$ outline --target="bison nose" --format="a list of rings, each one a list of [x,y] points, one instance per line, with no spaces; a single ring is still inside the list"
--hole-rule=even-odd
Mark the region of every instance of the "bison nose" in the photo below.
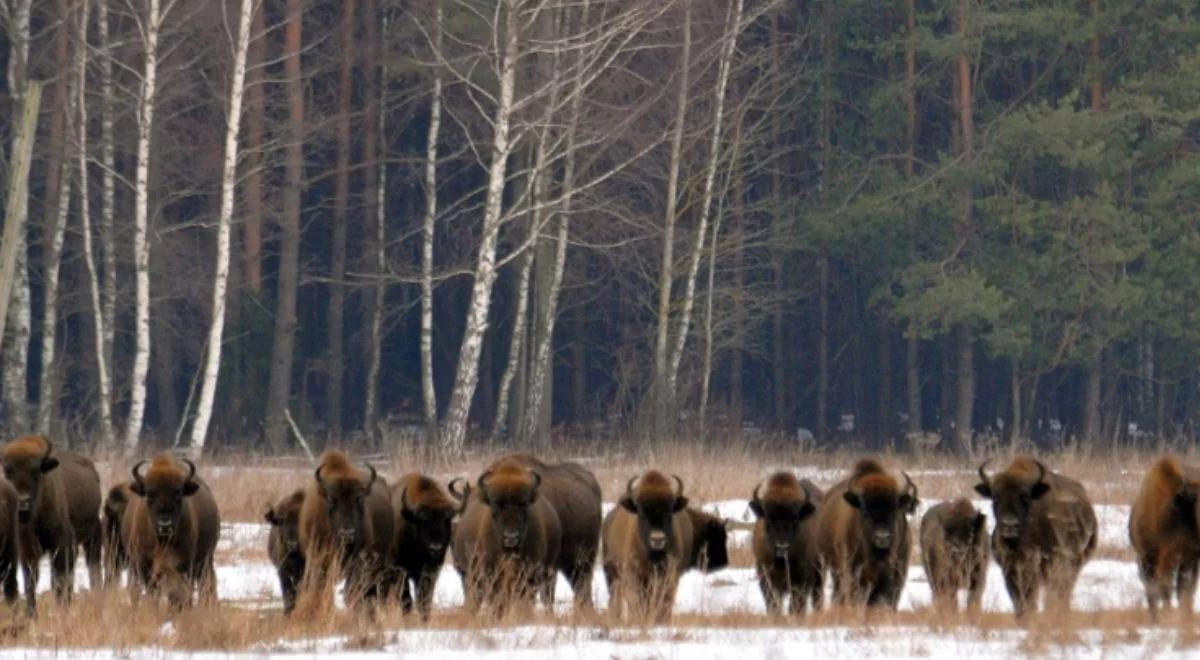
[[[873,545],[877,548],[887,548],[891,546],[892,535],[890,531],[876,531],[872,536]]]
[[[502,535],[502,544],[505,549],[513,549],[519,546],[520,540],[520,533],[513,531],[505,531]]]
[[[351,543],[355,541],[357,536],[356,530],[352,527],[344,527],[339,530],[337,535],[340,541],[344,543]]]
[[[787,555],[790,549],[790,542],[775,542],[774,547],[775,553],[777,557],[782,557]]]
[[[648,545],[650,549],[658,551],[665,550],[667,543],[667,536],[662,530],[654,530],[648,536]]]
[[[442,542],[431,542],[428,546],[432,552],[440,552],[445,549],[445,544]]]
[[[19,512],[27,512],[31,510],[31,505],[32,499],[30,494],[22,494],[18,496],[18,504],[17,508]]]
[[[155,519],[155,527],[156,533],[160,536],[169,536],[173,531],[173,522],[169,519]]]

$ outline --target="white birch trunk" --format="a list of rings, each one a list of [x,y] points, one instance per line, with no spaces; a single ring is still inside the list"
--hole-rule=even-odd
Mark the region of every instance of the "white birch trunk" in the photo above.
[[[511,387],[519,367],[526,333],[531,274],[534,261],[534,255],[532,245],[521,257],[517,286],[517,303],[514,315],[514,322],[505,369],[500,382],[495,417],[492,429],[492,440],[497,441],[507,435],[507,420],[509,409]],[[536,221],[530,219],[530,231],[536,232]],[[536,168],[529,173],[531,177],[536,175]]]
[[[378,415],[379,381],[382,362],[383,320],[387,289],[382,279],[386,271],[386,197],[387,171],[385,152],[387,142],[385,137],[386,115],[383,91],[388,79],[388,70],[386,64],[386,52],[382,52],[384,40],[380,39],[378,43],[380,49],[381,75],[376,101],[378,105],[376,155],[378,161],[377,184],[375,204],[375,271],[380,280],[375,286],[370,325],[370,344],[364,416],[365,431],[371,439],[377,438],[376,424]],[[389,34],[389,21],[386,12],[382,22],[382,34]],[[366,20],[374,20],[369,15]]]
[[[101,109],[101,184],[100,233],[102,256],[102,306],[103,336],[102,349],[104,361],[112,374],[114,340],[116,319],[117,271],[116,243],[114,229],[115,199],[115,175],[114,116],[113,65],[108,20],[108,0],[97,0],[98,35],[101,51],[100,63]],[[110,411],[113,404],[111,389],[105,405]]]
[[[678,201],[678,182],[681,163],[682,141],[686,120],[690,67],[690,53],[691,49],[690,0],[684,0],[683,44],[682,48],[676,111],[671,135],[666,206],[664,217],[663,248],[660,272],[657,329],[655,346],[654,379],[652,390],[653,400],[654,435],[660,438],[669,426],[667,418],[674,405],[674,392],[668,387],[668,373],[670,310],[671,294],[674,275],[674,232]]]
[[[18,210],[19,217],[14,220],[19,225],[15,243],[16,257],[5,321],[6,332],[3,338],[3,393],[6,422],[10,431],[24,431],[28,424],[28,403],[26,398],[28,353],[31,330],[30,295],[27,265],[27,239],[28,205],[26,200],[12,207]],[[30,35],[30,20],[32,0],[16,0],[13,7],[10,36],[11,44],[7,75],[9,89],[14,90],[12,126],[18,125],[23,104],[27,78]],[[28,199],[27,185],[15,191],[24,200]],[[15,149],[17,139],[14,134],[13,145]]]
[[[479,252],[475,269],[474,280],[451,398],[448,408],[441,443],[450,455],[461,456],[465,442],[467,419],[479,376],[478,367],[488,320],[488,310],[496,274],[496,244],[502,220],[503,193],[511,145],[509,141],[510,122],[513,103],[520,27],[516,12],[517,0],[508,0],[504,3],[506,18],[504,50],[501,61],[497,102],[492,123],[494,132]]]
[[[728,31],[720,58],[709,160],[706,170],[700,217],[695,244],[691,255],[679,325],[670,362],[667,384],[668,391],[673,397],[676,391],[678,372],[688,333],[695,296],[695,287],[706,235],[714,189],[716,171],[719,163],[721,134],[723,126],[725,96],[732,57],[740,27],[743,0],[736,0],[732,18],[728,24]]]
[[[159,0],[148,0],[149,11],[141,26],[145,58],[138,103],[134,204],[134,235],[133,240],[136,292],[135,351],[130,388],[131,402],[125,430],[124,444],[126,453],[131,456],[138,448],[145,409],[147,389],[146,379],[150,360],[150,297],[148,224],[150,148],[154,117],[158,54],[157,49],[161,17]]]
[[[111,413],[111,386],[108,356],[105,342],[110,333],[104,314],[98,273],[94,251],[89,202],[88,159],[88,115],[86,101],[86,47],[88,0],[82,0],[80,21],[77,27],[78,63],[76,73],[78,80],[76,85],[78,118],[77,168],[81,230],[93,317],[98,396],[97,409],[99,419],[100,447],[110,448],[113,438],[113,429]]]
[[[238,140],[245,87],[246,59],[249,42],[250,24],[253,13],[253,0],[241,0],[227,115],[227,127],[225,137],[220,208],[219,212],[217,249],[212,300],[212,319],[208,335],[203,380],[188,452],[196,460],[203,452],[211,417],[219,373],[225,316],[230,255],[231,228],[234,206],[238,155]]]
[[[434,226],[437,212],[437,163],[442,91],[442,70],[439,64],[435,64],[429,124],[427,138],[425,177],[425,213],[422,226],[421,272],[421,311],[420,334],[421,377],[426,427],[427,442],[438,443],[437,405],[432,366],[433,262]],[[441,0],[436,0],[435,50],[437,55],[441,56],[443,10]]]

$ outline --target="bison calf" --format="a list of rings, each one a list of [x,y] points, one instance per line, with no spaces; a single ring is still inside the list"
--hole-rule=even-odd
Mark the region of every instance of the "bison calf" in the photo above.
[[[165,593],[172,607],[189,606],[198,587],[202,601],[212,603],[216,598],[216,578],[213,559],[220,532],[220,517],[216,502],[208,485],[196,475],[196,466],[190,461],[183,459],[186,471],[169,455],[161,454],[152,460],[143,475],[141,469],[148,461],[140,461],[131,471],[133,481],[129,490],[136,496],[129,502],[122,521],[122,538],[129,555],[131,592],[136,596],[144,589],[150,596]]]
[[[52,580],[56,596],[62,601],[69,600],[74,587],[74,571],[77,545],[84,547],[92,588],[98,588],[101,582],[102,535],[99,516],[100,500],[99,477],[91,460],[74,453],[54,450],[48,437],[35,435],[18,438],[3,448],[4,475],[17,491],[17,506],[20,535],[19,549],[27,604],[31,612],[36,611],[36,590],[39,560],[46,555],[51,557]]]
[[[429,619],[435,586],[451,540],[454,518],[465,508],[467,493],[455,489],[456,479],[448,484],[449,496],[431,479],[416,472],[402,476],[392,490],[392,504],[395,515],[394,539],[392,549],[392,564],[398,575],[401,602],[405,612],[411,611],[414,601],[422,619]]]
[[[690,519],[692,531],[691,553],[685,569],[696,569],[706,573],[717,571],[729,565],[727,520],[690,506],[685,510]]]
[[[679,577],[693,561],[694,530],[691,517],[687,512],[688,499],[683,495],[683,482],[678,476],[673,477],[677,490],[667,477],[654,469],[631,479],[617,505],[606,516],[603,523],[603,565],[610,596],[610,613],[620,614],[622,606],[637,615],[652,612],[656,620],[661,622],[670,617]]]
[[[810,604],[814,610],[820,609],[823,599],[823,578],[816,543],[816,524],[812,515],[822,499],[821,491],[808,480],[800,481],[789,472],[777,472],[768,479],[765,491],[760,494],[761,484],[755,487],[749,506],[757,519],[753,530],[752,545],[760,587],[769,613],[779,614],[785,596],[789,596],[789,613],[804,613]]]
[[[906,485],[902,488],[894,477],[886,472],[876,460],[866,459],[856,465],[850,476],[830,489],[818,509],[816,522],[819,552],[823,569],[832,577],[834,602],[844,606],[885,606],[895,609],[905,584],[908,569],[911,541],[907,516],[914,511],[918,503],[916,485],[904,474]]]
[[[1068,611],[1074,585],[1083,566],[1091,556],[1097,544],[1097,519],[1083,487],[1079,482],[1048,470],[1032,457],[1016,457],[1006,470],[989,478],[985,471],[987,460],[979,468],[980,483],[975,487],[979,494],[992,500],[995,525],[992,537],[992,552],[1003,573],[1016,615],[1021,618],[1031,609],[1036,612],[1041,589],[1045,585],[1060,611]]]
[[[113,486],[109,491],[102,508],[102,521],[105,559],[104,564],[104,585],[108,587],[119,584],[121,573],[128,568],[128,553],[121,536],[122,519],[130,501],[135,497],[131,489],[132,482],[126,481]]]
[[[1200,471],[1182,464],[1175,457],[1164,457],[1154,463],[1146,475],[1132,508],[1129,524],[1129,535],[1138,560],[1139,572],[1145,591],[1147,604],[1152,616],[1156,616],[1160,605],[1170,607],[1173,594],[1177,597],[1180,610],[1192,612],[1200,560],[1200,533],[1197,526],[1197,495],[1200,479]]]
[[[271,526],[268,538],[268,555],[277,572],[284,604],[284,612],[287,616],[294,610],[298,589],[305,570],[305,559],[300,547],[299,534],[299,522],[305,494],[304,489],[295,491],[269,507],[264,517],[267,523]]]
[[[967,607],[969,611],[978,611],[986,582],[987,563],[989,559],[986,515],[979,512],[966,498],[950,502],[942,502],[929,509],[922,518],[920,529],[922,561],[935,603],[942,608],[957,609],[957,593],[964,588],[968,591]]]

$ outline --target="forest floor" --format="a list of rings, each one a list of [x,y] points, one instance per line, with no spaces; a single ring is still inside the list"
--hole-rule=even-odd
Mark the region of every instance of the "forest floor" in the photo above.
[[[124,590],[91,593],[82,562],[77,571],[80,594],[70,606],[60,607],[45,593],[36,621],[14,613],[4,617],[6,635],[0,657],[51,655],[66,651],[96,658],[276,654],[439,658],[514,657],[645,658],[932,657],[953,656],[977,658],[1025,656],[1086,657],[1193,657],[1200,652],[1200,635],[1193,624],[1172,613],[1153,624],[1144,610],[1142,592],[1126,531],[1129,505],[1152,454],[1129,453],[1103,458],[1072,454],[1044,455],[1046,466],[1082,480],[1097,507],[1101,539],[1096,557],[1085,567],[1074,595],[1072,612],[1047,612],[1018,627],[997,566],[991,564],[981,615],[947,615],[935,612],[916,546],[899,612],[884,614],[828,610],[801,620],[766,616],[749,552],[749,532],[739,526],[730,534],[731,567],[708,575],[689,573],[681,583],[671,624],[655,626],[578,618],[572,613],[570,588],[560,579],[556,607],[495,622],[465,614],[459,576],[447,565],[437,585],[433,618],[427,625],[385,607],[371,621],[341,609],[322,620],[288,620],[282,616],[277,579],[266,555],[267,526],[261,522],[266,505],[312,478],[304,460],[219,459],[200,466],[218,498],[224,520],[217,558],[219,604],[172,615],[145,601],[132,607]],[[608,508],[629,477],[652,465],[680,475],[692,502],[739,522],[752,522],[746,501],[755,484],[777,469],[790,469],[826,488],[841,478],[855,456],[675,447],[586,460],[601,482]],[[947,457],[884,456],[887,466],[907,471],[920,489],[921,510],[949,498],[973,496],[977,465]],[[487,460],[481,455],[457,465],[403,459],[377,462],[381,475],[392,478],[415,468],[444,479],[477,474]],[[105,486],[129,474],[123,460],[100,463]],[[598,570],[592,594],[603,613],[609,597]],[[42,590],[49,588],[48,570],[42,570]],[[558,452],[558,458],[576,458],[569,452]]]

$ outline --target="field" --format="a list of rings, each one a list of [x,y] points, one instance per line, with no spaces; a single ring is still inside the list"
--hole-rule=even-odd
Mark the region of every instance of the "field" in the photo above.
[[[561,581],[555,609],[493,622],[464,614],[458,574],[446,566],[438,585],[433,620],[425,626],[393,609],[382,609],[372,622],[340,610],[327,620],[290,621],[282,616],[276,578],[265,552],[267,526],[260,521],[267,503],[303,484],[312,473],[303,460],[218,458],[200,467],[217,495],[224,521],[218,553],[219,606],[170,615],[149,603],[132,607],[125,592],[90,593],[81,561],[77,573],[81,593],[72,605],[60,609],[46,593],[38,620],[28,620],[16,613],[6,616],[5,657],[73,652],[93,657],[135,657],[286,654],[436,658],[512,657],[647,658],[912,657],[969,656],[973,658],[1025,656],[1113,657],[1190,656],[1200,651],[1200,636],[1172,614],[1154,626],[1147,617],[1126,531],[1129,505],[1150,455],[1132,454],[1104,457],[1063,454],[1043,457],[1047,465],[1082,479],[1097,507],[1101,528],[1098,554],[1085,569],[1074,596],[1073,611],[1044,613],[1024,627],[1016,626],[997,567],[991,566],[983,613],[974,618],[938,616],[930,608],[930,592],[915,552],[898,614],[826,611],[802,620],[770,618],[766,615],[748,552],[749,531],[737,529],[730,536],[731,568],[708,575],[688,573],[681,585],[672,622],[669,626],[615,625],[605,617],[587,621],[572,615],[569,588]],[[737,521],[751,521],[745,500],[757,482],[776,469],[789,468],[825,487],[837,480],[853,455],[804,455],[754,447],[729,450],[670,447],[633,456],[615,453],[587,461],[598,477],[609,502],[631,476],[646,466],[661,466],[682,476],[690,500]],[[885,459],[891,467],[906,469],[920,488],[923,509],[943,499],[969,494],[976,480],[974,464],[949,458],[895,456]],[[442,478],[477,474],[488,457],[482,453],[453,468],[436,460],[407,457],[375,463],[381,474],[391,478],[416,467]],[[120,460],[100,464],[106,486],[129,472]],[[602,612],[608,598],[598,573],[593,593]],[[49,589],[48,571],[43,570],[41,589]],[[565,451],[558,458],[580,458]]]

